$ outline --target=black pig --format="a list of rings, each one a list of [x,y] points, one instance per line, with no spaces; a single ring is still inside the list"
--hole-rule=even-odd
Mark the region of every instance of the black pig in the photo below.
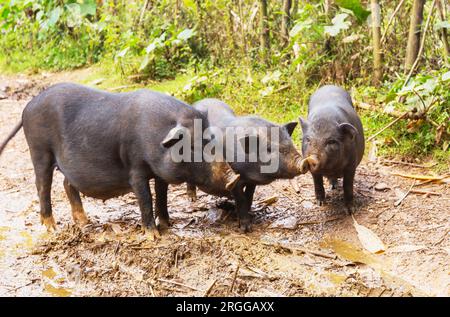
[[[251,208],[254,193],[256,185],[268,184],[277,179],[283,178],[286,179],[292,178],[302,173],[301,162],[301,157],[292,142],[291,135],[298,122],[291,122],[281,126],[275,124],[256,116],[236,116],[231,108],[225,103],[216,99],[204,99],[192,105],[202,113],[206,114],[211,127],[216,127],[220,129],[224,138],[223,143],[225,148],[227,144],[227,137],[236,138],[240,136],[234,133],[226,134],[225,132],[227,128],[234,128],[253,129],[266,128],[269,133],[265,134],[258,131],[254,134],[245,135],[240,139],[232,143],[234,147],[234,157],[228,158],[227,156],[227,161],[231,166],[234,171],[240,175],[240,179],[237,184],[233,189],[231,193],[236,203],[236,208],[239,219],[240,229],[246,232],[251,230],[251,220],[249,212]],[[242,145],[245,149],[251,141],[250,138],[256,138],[255,143],[265,140],[271,157],[278,156],[279,166],[274,172],[268,173],[262,172],[261,168],[263,164],[259,159],[251,163],[247,156],[245,161],[241,161],[237,160],[238,151],[237,147]],[[195,186],[188,184],[188,195],[195,200]],[[275,139],[270,132],[270,128],[275,128],[278,132],[279,138]],[[230,149],[224,148],[225,152]]]
[[[74,222],[83,225],[89,221],[83,209],[79,193],[104,200],[133,191],[137,198],[142,216],[143,227],[151,240],[160,236],[154,220],[152,197],[148,180],[155,178],[156,212],[161,226],[169,226],[169,216],[167,210],[167,192],[168,184],[178,184],[188,181],[214,194],[225,194],[231,190],[239,178],[226,162],[173,162],[170,150],[182,137],[178,132],[183,129],[192,130],[194,119],[201,120],[203,129],[208,128],[208,121],[205,115],[186,104],[170,96],[147,90],[141,90],[130,93],[109,93],[74,84],[66,83],[52,86],[33,98],[24,109],[21,122],[0,146],[0,154],[8,142],[23,125],[35,172],[40,205],[41,222],[51,231],[56,227],[53,216],[50,196],[53,172],[56,167],[65,175],[64,186],[71,205]]]
[[[344,201],[349,212],[351,212],[353,197],[353,184],[355,171],[363,156],[364,150],[364,136],[362,124],[353,106],[350,95],[340,87],[329,85],[320,88],[310,97],[307,120],[300,118],[300,122],[303,130],[302,152],[313,177],[316,199],[319,205],[322,205],[325,199],[325,192],[323,184],[323,176],[327,177],[332,185],[332,188],[336,188],[338,178],[343,177]]]

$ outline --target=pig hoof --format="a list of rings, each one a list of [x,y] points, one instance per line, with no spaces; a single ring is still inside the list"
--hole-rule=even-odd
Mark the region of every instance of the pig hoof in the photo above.
[[[73,214],[73,217],[75,224],[81,228],[85,227],[88,223],[89,225],[89,220],[85,214],[83,213],[75,213],[77,214]]]
[[[355,209],[353,205],[346,205],[345,209],[347,214],[348,215],[352,215],[354,213]]]
[[[251,220],[241,220],[239,225],[240,229],[243,233],[247,233],[252,231],[252,227]]]
[[[45,217],[41,216],[41,224],[45,225],[46,228],[48,232],[52,232],[56,231],[57,227],[56,228],[56,223],[52,215],[48,217]]]
[[[323,206],[325,202],[324,199],[317,199],[316,202],[318,206]]]
[[[170,226],[170,221],[167,219],[159,219],[159,228],[162,230],[167,230]]]
[[[196,187],[188,184],[187,188],[186,193],[190,202],[195,202],[197,199],[196,191]]]
[[[145,228],[144,231],[144,236],[147,240],[152,241],[154,241],[161,238],[161,236],[157,228],[155,227],[153,228]]]

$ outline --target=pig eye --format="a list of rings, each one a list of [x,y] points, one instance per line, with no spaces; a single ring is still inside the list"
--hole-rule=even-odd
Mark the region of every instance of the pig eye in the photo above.
[[[337,145],[338,143],[336,140],[332,139],[330,140],[328,140],[326,144],[327,145]]]
[[[310,142],[310,137],[305,137],[304,140],[307,144],[308,143]]]

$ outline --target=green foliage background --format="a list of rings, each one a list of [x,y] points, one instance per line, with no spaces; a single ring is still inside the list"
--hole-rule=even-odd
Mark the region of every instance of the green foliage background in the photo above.
[[[414,109],[419,113],[430,107],[422,118],[403,120],[376,138],[381,154],[406,156],[412,159],[433,155],[447,169],[449,148],[450,88],[449,61],[445,57],[439,31],[450,26],[449,21],[443,21],[435,14],[432,27],[426,37],[425,50],[416,74],[406,86],[403,66],[412,1],[406,1],[388,30],[383,45],[383,82],[381,87],[372,87],[372,57],[369,1],[349,0],[334,1],[329,10],[325,9],[325,1],[294,1],[289,21],[289,40],[284,42],[280,29],[283,14],[282,1],[268,0],[268,14],[270,49],[264,53],[260,45],[259,0],[151,0],[147,1],[101,0],[0,0],[0,68],[5,72],[22,72],[35,73],[44,70],[56,71],[96,65],[106,74],[141,86],[154,87],[160,82],[171,82],[171,92],[190,103],[205,97],[218,97],[229,103],[240,113],[257,113],[277,122],[296,120],[299,115],[305,115],[308,97],[319,86],[328,83],[342,85],[351,92],[357,104],[371,104],[373,109],[359,110],[368,136],[376,132],[393,119],[389,114]],[[398,2],[394,1],[380,1],[382,17],[382,32]],[[425,17],[430,13],[430,5],[427,1]]]

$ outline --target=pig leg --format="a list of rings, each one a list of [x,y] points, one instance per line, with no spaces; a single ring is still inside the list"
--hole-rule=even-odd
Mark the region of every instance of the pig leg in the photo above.
[[[89,221],[85,213],[81,200],[79,193],[69,182],[66,177],[64,180],[64,187],[71,206],[73,220],[78,226],[82,227],[89,223]]]
[[[256,186],[257,185],[251,184],[247,185],[246,184],[245,191],[245,195],[247,199],[247,203],[249,204],[249,209],[251,209],[253,198]]]
[[[156,214],[159,219],[159,224],[161,229],[165,229],[169,227],[170,226],[168,210],[167,209],[167,196],[168,184],[164,181],[156,177],[155,181],[156,203]]]
[[[331,185],[331,189],[334,190],[338,189],[337,188],[338,183],[337,178],[330,178],[328,179]]]
[[[314,183],[315,193],[316,201],[319,206],[321,206],[324,204],[325,198],[325,193],[323,181],[323,176],[319,174],[312,174]]]
[[[343,181],[344,197],[344,202],[348,213],[350,214],[352,213],[353,193],[353,186],[355,173],[355,169],[351,169],[353,170],[346,170],[344,173]]]
[[[191,202],[195,202],[197,200],[196,191],[196,186],[192,184],[188,183],[187,184],[187,190],[186,192],[188,197]]]
[[[153,241],[157,238],[161,238],[154,219],[153,212],[152,198],[149,183],[148,177],[143,173],[139,171],[132,171],[130,174],[130,184],[138,200],[139,206],[141,211],[142,223],[143,228],[149,239]]]
[[[239,219],[239,226],[242,231],[246,233],[251,231],[251,218],[249,212],[251,206],[246,195],[244,191],[244,184],[238,183],[232,190],[233,197],[236,203],[236,209]]]
[[[54,167],[53,166],[53,159],[52,154],[48,153],[40,153],[36,156],[32,151],[32,159],[35,171],[36,179],[36,186],[38,193],[40,205],[40,211],[41,223],[46,226],[48,231],[52,231],[56,230],[56,224],[52,214],[51,197],[51,189],[53,174]]]

